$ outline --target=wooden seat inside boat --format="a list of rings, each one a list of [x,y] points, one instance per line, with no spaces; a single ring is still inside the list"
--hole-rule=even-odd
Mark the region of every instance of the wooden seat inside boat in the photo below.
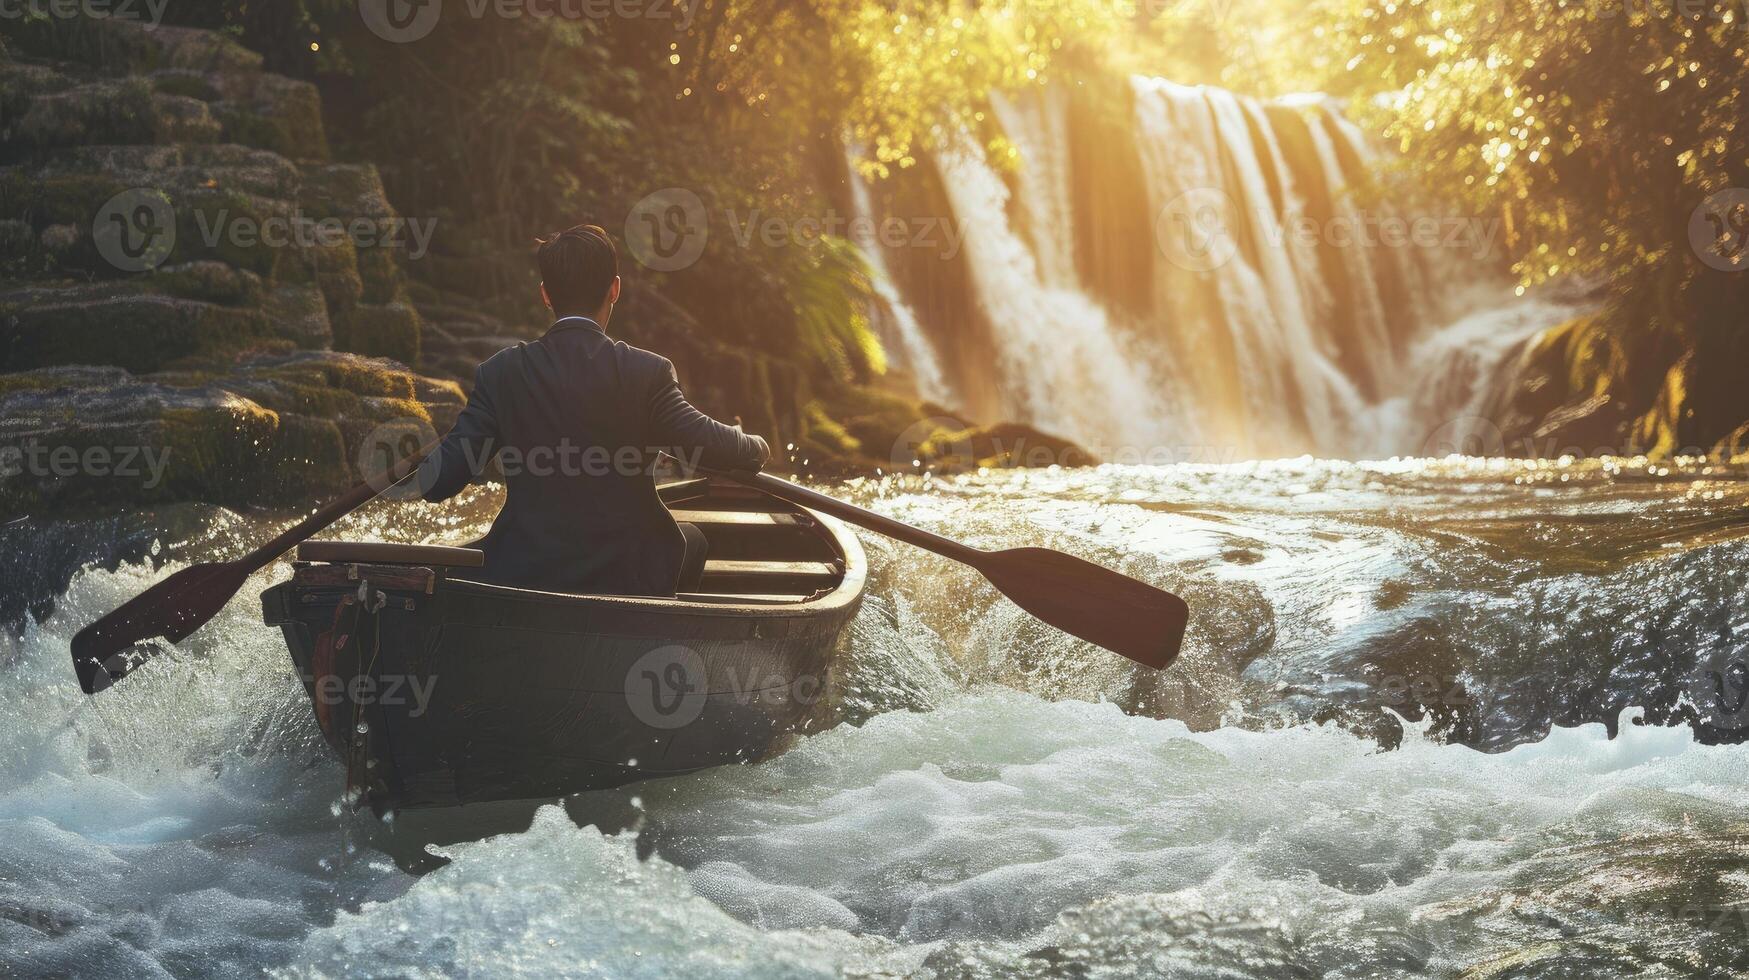
[[[709,556],[698,584],[678,597],[681,601],[716,604],[775,605],[804,603],[834,589],[844,577],[844,566],[815,515],[776,504],[769,498],[734,485],[714,484],[705,478],[664,483],[658,490],[677,521],[698,526],[709,544]],[[408,566],[459,570],[450,577],[467,580],[466,569],[483,567],[485,555],[479,548],[344,541],[307,541],[297,548],[296,559],[307,563]]]

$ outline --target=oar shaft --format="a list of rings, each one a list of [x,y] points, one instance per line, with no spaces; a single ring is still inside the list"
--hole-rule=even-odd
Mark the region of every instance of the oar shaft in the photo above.
[[[954,560],[978,567],[989,554],[981,550],[814,491],[767,474],[736,471],[726,471],[719,474],[783,500],[827,514]]]
[[[375,498],[411,475],[428,456],[437,449],[439,442],[433,441],[398,462],[388,470],[373,476],[284,532],[243,559],[244,563],[253,570],[265,567],[301,543]]]

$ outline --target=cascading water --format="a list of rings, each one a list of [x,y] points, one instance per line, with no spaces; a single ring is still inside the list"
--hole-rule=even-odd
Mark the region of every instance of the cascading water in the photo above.
[[[933,353],[968,326],[964,316],[933,314],[929,297],[885,297],[906,323],[897,341],[903,359],[939,368],[923,393],[946,403],[977,372],[999,372],[995,412],[1100,447],[1196,447],[1218,459],[1310,453],[1348,457],[1422,453],[1473,410],[1513,345],[1577,312],[1572,306],[1513,298],[1491,249],[1497,227],[1494,219],[1400,209],[1387,194],[1366,193],[1378,158],[1367,137],[1323,98],[1302,97],[1266,103],[1221,90],[1137,77],[1127,85],[1130,117],[1117,142],[1097,140],[1079,128],[1084,111],[1065,89],[1047,89],[992,101],[994,120],[1016,151],[1017,168],[1007,173],[970,136],[935,154],[930,178],[964,235],[964,271],[955,282],[982,320],[979,349],[956,365],[939,366]],[[1111,179],[1100,170],[1103,155],[1133,158],[1136,185],[1120,189],[1152,218],[1148,235],[1114,231],[1080,208],[1086,186]],[[1143,308],[1126,308],[1090,280],[1081,249],[1090,237],[1109,248],[1146,251]],[[857,181],[857,207],[871,215],[868,191]],[[894,256],[862,243],[883,265]]]
[[[872,220],[866,220],[873,213],[866,182],[853,176],[850,183],[855,214],[864,220],[851,223],[851,239],[868,259],[874,291],[880,302],[877,312],[884,342],[898,354],[900,365],[910,372],[920,395],[938,402],[950,401],[954,397],[939,361],[939,356],[911,308],[900,293],[886,264]],[[853,150],[850,154],[853,175],[855,154]]]

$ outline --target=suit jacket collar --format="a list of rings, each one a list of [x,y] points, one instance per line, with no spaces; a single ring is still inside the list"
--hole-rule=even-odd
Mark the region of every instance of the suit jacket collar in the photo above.
[[[547,335],[564,330],[575,329],[583,329],[592,330],[606,335],[603,327],[591,318],[582,316],[570,316],[559,319],[547,331]]]

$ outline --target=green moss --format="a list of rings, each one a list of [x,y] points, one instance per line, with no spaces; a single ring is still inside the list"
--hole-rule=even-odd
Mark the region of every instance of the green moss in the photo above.
[[[148,286],[169,295],[236,306],[255,306],[263,301],[265,292],[262,280],[256,274],[213,261],[201,261],[179,266],[161,268],[144,281]]]
[[[829,417],[823,405],[818,400],[807,404],[804,415],[807,424],[804,436],[835,455],[847,456],[861,453],[862,443],[848,432],[842,425]]]
[[[170,194],[177,215],[177,242],[170,261],[177,263],[206,259],[221,262],[271,279],[286,249],[263,242],[261,233],[271,219],[288,219],[291,211],[283,203],[224,188],[199,188]]]
[[[332,318],[353,310],[363,298],[365,290],[359,271],[357,248],[350,238],[342,238],[336,241],[312,246],[300,250],[300,264],[311,271],[311,277],[322,293]]]
[[[282,413],[277,437],[264,465],[275,475],[274,495],[279,501],[290,503],[340,491],[352,482],[345,441],[339,425],[331,418]]]
[[[101,205],[123,191],[130,189],[130,185],[111,174],[75,174],[38,178],[16,171],[0,172],[0,217],[21,219],[38,229],[54,224],[72,224],[88,228]]]
[[[89,363],[94,351],[101,351],[103,361],[136,372],[152,371],[188,356],[238,348],[265,332],[266,323],[257,312],[142,294],[101,299],[29,306],[13,315],[4,328],[9,342],[0,348],[0,370],[12,371],[65,364]]]
[[[33,372],[0,373],[0,397],[27,391],[40,391],[52,389],[65,383],[64,379],[48,374]]]
[[[294,160],[326,160],[329,153],[320,113],[320,103],[313,90],[289,89],[281,93],[282,103],[269,109],[232,103],[214,104],[213,113],[222,128],[225,141],[268,150]]]
[[[402,295],[403,277],[394,248],[377,246],[356,251],[356,275],[360,282],[360,298],[363,302],[379,304],[393,302]]]
[[[23,116],[13,125],[12,142],[39,147],[108,144],[124,145],[153,143],[158,140],[164,121],[154,102],[154,92],[145,79],[130,78],[120,81],[103,81],[32,98]]]
[[[361,305],[338,316],[334,322],[334,344],[337,349],[373,356],[391,358],[405,364],[417,363],[420,345],[420,317],[410,305],[398,303],[380,306]]]
[[[163,94],[173,95],[196,99],[203,102],[212,102],[220,99],[220,92],[202,75],[194,72],[177,70],[164,72],[154,77],[153,84],[156,91]]]
[[[202,499],[234,505],[258,505],[266,489],[273,485],[274,476],[261,465],[262,447],[274,445],[281,424],[277,413],[246,403],[239,403],[231,410],[171,409],[160,416],[158,444],[170,453],[164,482],[158,490],[161,499]]]

